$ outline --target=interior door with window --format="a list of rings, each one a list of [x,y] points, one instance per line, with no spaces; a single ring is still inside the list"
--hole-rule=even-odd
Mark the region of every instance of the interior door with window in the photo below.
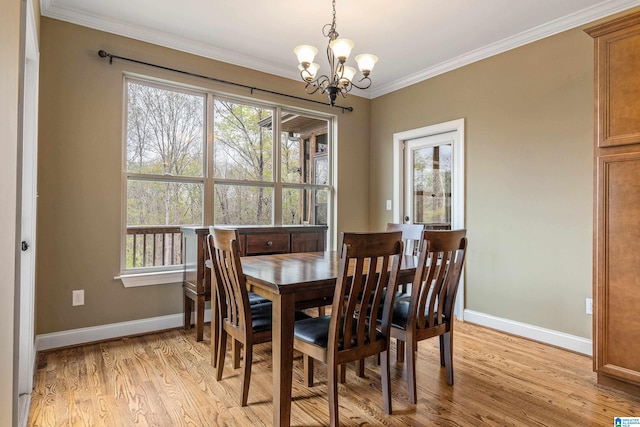
[[[453,146],[456,132],[449,132],[405,141],[405,202],[403,219],[405,223],[424,224],[426,229],[441,230],[452,230],[452,198]]]
[[[394,222],[399,222],[423,224],[426,229],[444,230],[465,228],[465,133],[464,118],[401,132],[394,134],[394,210],[393,214]],[[464,272],[461,279],[455,306],[455,314],[458,320],[464,320]]]

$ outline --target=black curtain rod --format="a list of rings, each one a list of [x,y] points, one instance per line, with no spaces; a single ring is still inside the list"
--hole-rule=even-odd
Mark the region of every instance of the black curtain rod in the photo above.
[[[254,91],[258,91],[281,96],[328,106],[332,104],[300,97],[277,92],[259,88],[215,78],[203,75],[155,64],[115,55],[109,53],[103,50],[99,50],[98,55],[102,58],[109,58],[109,64],[112,64],[113,59],[119,59],[135,63],[170,71],[194,77],[202,78],[208,80],[244,88],[250,90],[252,95]],[[347,107],[335,105],[333,106],[341,109],[343,113],[346,111],[353,111],[353,107]]]

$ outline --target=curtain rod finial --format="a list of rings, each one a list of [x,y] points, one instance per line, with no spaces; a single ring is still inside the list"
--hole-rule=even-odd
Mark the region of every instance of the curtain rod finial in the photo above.
[[[110,54],[103,50],[99,50],[98,53],[99,56],[103,58],[109,57],[109,63],[112,64],[113,60],[113,55]]]

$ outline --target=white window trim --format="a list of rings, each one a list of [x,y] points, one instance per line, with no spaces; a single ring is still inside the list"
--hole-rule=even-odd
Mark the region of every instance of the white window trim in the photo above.
[[[182,284],[184,277],[184,265],[175,265],[176,269],[168,271],[158,271],[139,273],[124,274],[114,277],[115,280],[121,280],[124,287],[127,288],[147,286],[178,283]]]

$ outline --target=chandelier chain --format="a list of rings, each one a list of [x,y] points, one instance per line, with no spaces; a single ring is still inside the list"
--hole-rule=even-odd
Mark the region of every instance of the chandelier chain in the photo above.
[[[333,15],[332,22],[333,23],[324,25],[323,30],[323,35],[331,40],[336,40],[339,36],[338,32],[336,30],[336,13],[335,0],[332,0],[333,10]]]
[[[305,92],[311,94],[321,91],[329,96],[330,104],[334,105],[337,94],[343,97],[354,88],[361,89],[368,89],[371,85],[370,72],[378,59],[375,55],[367,54],[358,55],[355,59],[361,72],[362,76],[358,81],[354,80],[356,70],[352,67],[345,64],[354,45],[353,41],[346,39],[341,39],[336,29],[336,0],[332,0],[332,23],[322,26],[322,34],[329,39],[327,46],[327,58],[329,65],[329,73],[320,75],[315,75],[320,66],[312,61],[318,51],[315,47],[307,45],[301,45],[295,48],[294,52],[298,55],[300,75],[305,84]]]

